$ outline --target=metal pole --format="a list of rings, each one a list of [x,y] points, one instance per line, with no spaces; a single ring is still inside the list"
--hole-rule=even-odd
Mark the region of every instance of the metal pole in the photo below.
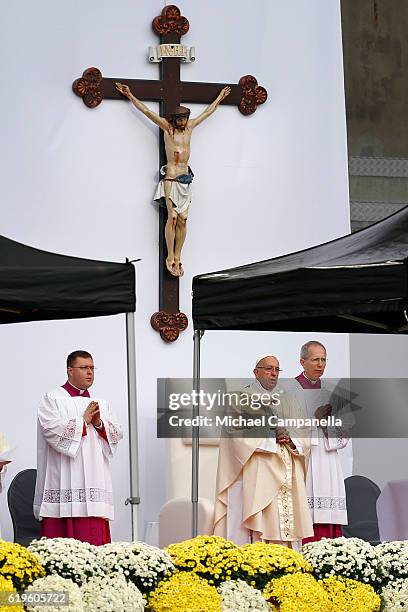
[[[127,371],[128,393],[128,414],[129,436],[129,454],[130,476],[130,496],[126,499],[125,504],[131,504],[132,535],[132,539],[137,540],[139,536],[139,507],[140,502],[139,491],[138,439],[137,406],[136,383],[136,368],[135,345],[135,312],[126,313],[126,332],[127,354]]]
[[[198,496],[199,474],[199,426],[194,426],[192,429],[192,488],[191,492],[192,510],[192,537],[196,537],[198,530]],[[199,397],[200,387],[200,343],[203,332],[195,329],[194,334],[193,365],[193,388],[197,393],[196,397]],[[197,405],[193,405],[193,419],[199,416],[200,412],[200,401],[198,400]]]

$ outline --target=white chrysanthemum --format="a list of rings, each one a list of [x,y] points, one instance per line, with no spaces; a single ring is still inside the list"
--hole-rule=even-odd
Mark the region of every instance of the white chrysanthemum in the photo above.
[[[408,579],[397,579],[382,590],[381,594],[383,601],[383,608],[384,612],[403,612],[408,609]]]
[[[262,593],[258,590],[252,587],[242,580],[231,580],[223,583],[217,588],[222,600],[222,612],[268,612],[269,606]]]
[[[127,580],[133,582],[142,593],[147,593],[154,589],[163,578],[174,571],[174,565],[168,553],[153,546],[140,542],[121,542],[117,543],[107,544],[98,548],[98,561],[104,571],[105,575],[117,572],[123,573]]]
[[[96,555],[98,548],[90,544],[71,538],[42,538],[32,542],[28,548],[32,553],[36,555],[43,566],[47,574],[56,574],[62,577],[71,579],[78,584],[81,585],[90,578],[96,576],[103,576],[104,573],[99,564]]]
[[[397,578],[408,578],[408,541],[397,541],[395,542],[385,542],[375,547],[380,560],[386,580],[392,581]]]
[[[81,591],[85,607],[86,612],[143,612],[145,606],[145,602],[141,593],[133,583],[127,582],[124,576],[118,572],[109,576],[93,578],[81,587]]]
[[[61,612],[62,609],[65,612],[84,612],[82,596],[78,585],[71,580],[56,575],[52,575],[37,579],[26,589],[25,593],[29,599],[30,594],[49,593],[63,593],[68,595],[68,605],[62,605],[61,600],[57,597],[53,600],[55,604],[59,603],[59,605],[33,605],[26,604],[27,611],[32,612]]]
[[[375,548],[368,543],[358,538],[346,538],[342,537],[334,539],[323,539],[318,542],[313,542],[303,546],[301,552],[305,559],[312,565],[316,578],[321,579],[334,575],[340,575],[365,583],[369,583],[373,585],[380,585],[383,579],[383,571],[379,556]]]

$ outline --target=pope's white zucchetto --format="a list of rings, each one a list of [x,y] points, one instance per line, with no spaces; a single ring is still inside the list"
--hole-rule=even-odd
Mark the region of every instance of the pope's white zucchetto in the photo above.
[[[272,357],[276,359],[277,358],[273,355],[269,354],[267,354],[260,356],[256,361],[254,367],[256,368],[260,362],[264,359],[269,358],[267,357]]]

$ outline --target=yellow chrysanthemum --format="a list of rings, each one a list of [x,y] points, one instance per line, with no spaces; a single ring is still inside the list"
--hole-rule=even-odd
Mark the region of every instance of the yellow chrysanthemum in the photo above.
[[[14,596],[17,596],[17,593],[10,578],[5,577],[0,575],[0,612],[20,612],[24,609],[22,605],[10,605],[14,600]],[[12,597],[9,599],[8,594]],[[1,605],[3,603],[8,605]]]
[[[245,545],[241,547],[243,558],[241,569],[243,574],[249,583],[261,590],[272,578],[277,578],[283,575],[299,572],[311,572],[312,568],[298,552],[283,546],[258,542],[257,543]]]
[[[212,586],[204,579],[191,572],[178,572],[168,579],[163,580],[155,590],[149,595],[147,609],[156,612],[221,612],[221,599],[215,587]]]
[[[195,538],[171,545],[166,549],[173,561],[176,567],[181,571],[191,571],[196,574],[207,580],[212,584],[217,585],[227,579],[232,579],[241,577],[241,568],[243,559],[241,549],[237,545],[218,536],[198,536]]]
[[[312,575],[303,573],[294,573],[273,580],[267,584],[263,592],[265,597],[272,605],[272,609],[281,612],[327,612],[331,611],[329,599],[324,589],[316,580]]]
[[[11,579],[14,587],[18,590],[23,590],[36,579],[45,575],[44,569],[39,562],[36,556],[31,553],[28,549],[18,544],[0,540],[0,575]]]
[[[339,576],[333,576],[318,582],[323,586],[328,596],[331,605],[330,612],[337,612],[340,610],[343,612],[377,612],[380,610],[381,600],[379,596],[370,585],[361,583],[351,579]]]

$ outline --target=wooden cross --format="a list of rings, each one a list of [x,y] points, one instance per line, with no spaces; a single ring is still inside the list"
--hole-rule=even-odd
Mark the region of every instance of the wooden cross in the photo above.
[[[183,103],[211,103],[227,83],[184,82],[180,78],[180,57],[166,56],[160,63],[160,80],[153,80],[117,78],[105,78],[98,68],[87,68],[81,77],[73,82],[73,91],[82,98],[85,105],[91,109],[95,108],[105,99],[125,100],[123,96],[115,87],[117,80],[129,86],[135,96],[143,101],[154,101],[160,103],[160,116],[168,117],[172,109]],[[160,332],[162,339],[168,342],[175,341],[188,324],[187,316],[179,310],[179,278],[170,274],[165,266],[166,250],[164,231],[167,218],[167,210],[159,206],[159,311],[152,315],[151,322],[154,329]],[[164,8],[161,15],[156,17],[152,23],[153,30],[160,38],[160,44],[171,53],[175,45],[180,45],[181,36],[189,31],[189,22],[175,5],[169,5]],[[237,105],[242,115],[249,115],[255,112],[257,106],[265,102],[267,98],[267,91],[258,85],[257,80],[252,76],[248,75],[241,78],[238,84],[229,84],[232,93],[220,104]],[[159,168],[166,163],[163,135],[160,131]]]

